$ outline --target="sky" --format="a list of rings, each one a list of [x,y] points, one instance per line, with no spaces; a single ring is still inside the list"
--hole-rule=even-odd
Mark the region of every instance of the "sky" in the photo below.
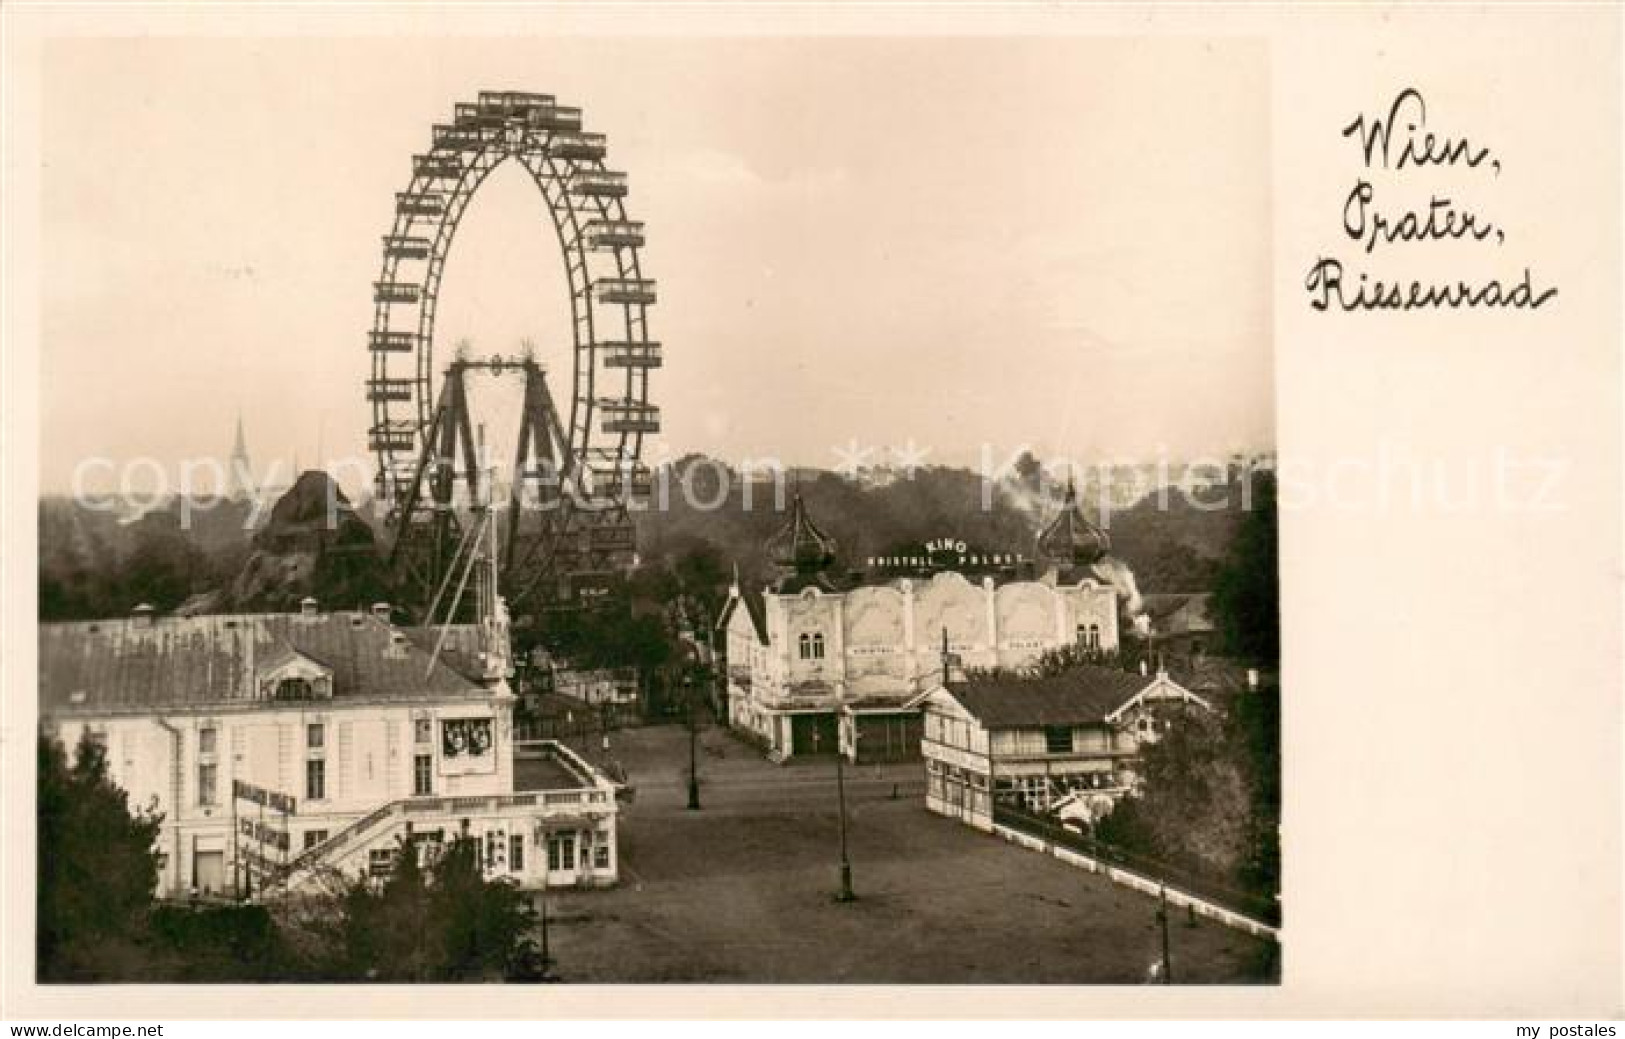
[[[549,93],[584,110],[584,129],[608,134],[608,163],[630,175],[629,213],[648,224],[644,268],[660,285],[650,325],[667,358],[652,384],[665,427],[645,455],[655,460],[691,452],[834,468],[850,447],[926,449],[925,463],[977,465],[985,447],[1000,460],[1022,445],[1082,461],[1219,454],[1272,447],[1268,53],[1259,41],[1155,39],[681,39],[585,38],[492,40],[140,39],[54,41],[47,54],[43,168],[42,490],[67,491],[84,458],[149,459],[171,471],[184,460],[225,457],[240,413],[256,468],[365,453],[367,348],[380,241],[433,124],[485,88]],[[463,337],[487,352],[513,352],[528,338],[560,369],[567,308],[563,268],[540,195],[510,166],[477,193],[450,255],[437,326],[438,358]],[[495,437],[509,428],[495,392],[487,400]]]

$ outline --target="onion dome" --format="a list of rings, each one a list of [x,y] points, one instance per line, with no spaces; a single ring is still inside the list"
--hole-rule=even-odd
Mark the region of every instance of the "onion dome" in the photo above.
[[[836,542],[817,527],[811,519],[798,490],[791,503],[790,514],[787,523],[766,540],[765,547],[769,559],[778,566],[788,568],[800,573],[814,573],[828,568],[835,560]]]
[[[1097,562],[1110,551],[1110,540],[1105,531],[1089,521],[1078,501],[1075,487],[1069,480],[1066,496],[1059,514],[1038,535],[1034,557],[1041,561],[1065,565],[1086,566]]]

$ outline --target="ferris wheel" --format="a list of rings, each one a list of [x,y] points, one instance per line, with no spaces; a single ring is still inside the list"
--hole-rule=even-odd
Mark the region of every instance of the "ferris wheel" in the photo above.
[[[630,563],[634,544],[627,504],[648,490],[649,473],[640,460],[645,436],[659,431],[659,408],[649,400],[650,372],[662,365],[661,344],[649,336],[648,309],[656,300],[655,284],[643,271],[644,225],[627,217],[627,176],[605,166],[605,135],[582,131],[581,109],[560,105],[548,94],[482,91],[475,102],[456,103],[451,123],[434,125],[429,150],[413,157],[411,181],[396,197],[394,224],[383,238],[381,272],[373,287],[374,319],[368,342],[371,368],[367,386],[378,496],[387,503],[392,570],[406,606],[427,623],[453,571],[471,507],[490,520],[498,512],[465,386],[470,374],[520,378],[524,385],[500,567],[502,590],[516,614],[604,592],[607,578]],[[567,276],[572,362],[566,389],[533,357],[471,356],[461,351],[439,372],[435,366],[435,324],[441,281],[460,220],[486,177],[510,159],[527,172],[545,200]],[[554,394],[568,392],[567,406]]]

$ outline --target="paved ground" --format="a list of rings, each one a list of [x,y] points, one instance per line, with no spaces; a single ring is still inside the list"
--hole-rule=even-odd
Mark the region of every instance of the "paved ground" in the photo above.
[[[837,904],[838,826],[833,762],[773,766],[722,730],[706,730],[700,760],[702,810],[686,811],[687,738],[679,726],[615,732],[610,753],[625,767],[637,793],[620,818],[622,885],[606,891],[556,891],[549,894],[550,942],[562,979],[572,982],[1140,983],[1159,953],[1154,901],[1051,859],[928,813],[923,806],[923,774],[919,765],[847,768],[850,854],[858,902]],[[1205,920],[1193,928],[1177,914],[1169,932],[1176,981],[1247,984],[1266,980],[1266,944]],[[577,747],[596,761],[604,757],[595,739]]]

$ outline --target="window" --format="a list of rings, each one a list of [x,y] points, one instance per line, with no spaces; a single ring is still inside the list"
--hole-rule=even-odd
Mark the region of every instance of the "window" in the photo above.
[[[204,727],[199,730],[199,753],[206,755],[216,753],[216,729],[212,727]]]
[[[393,865],[394,853],[390,848],[376,848],[369,851],[369,874],[374,877],[384,877],[390,873]]]
[[[601,841],[594,847],[594,868],[598,869],[607,870],[610,866],[610,849],[607,844]]]
[[[308,679],[292,677],[285,678],[278,682],[274,695],[275,699],[282,700],[307,700],[313,698],[313,687]]]
[[[306,761],[306,800],[311,801],[318,801],[325,800],[325,761],[318,759]]]
[[[513,872],[522,872],[524,867],[524,835],[519,832],[510,836],[509,861],[509,869]]]
[[[213,763],[203,763],[198,766],[198,804],[203,805],[212,805],[216,803],[216,784],[217,766]]]
[[[430,719],[415,719],[414,726],[414,741],[418,744],[430,744],[432,740],[432,723]]]
[[[815,633],[812,637],[812,654],[815,659],[824,659],[825,654],[824,649],[824,640],[821,633]]]
[[[798,639],[798,644],[799,658],[805,660],[811,658],[811,637],[806,633],[802,633]]]
[[[432,755],[426,754],[419,754],[414,757],[414,796],[430,796],[433,792]]]
[[[1060,754],[1071,753],[1073,748],[1071,728],[1063,726],[1044,726],[1045,752],[1052,754]]]
[[[303,835],[303,847],[306,851],[325,842],[328,838],[328,831],[324,829],[307,830]]]
[[[307,724],[307,747],[313,750],[322,749],[324,745],[324,727],[321,723]]]
[[[487,832],[485,843],[485,869],[490,870],[496,867],[502,835],[498,832]]]

